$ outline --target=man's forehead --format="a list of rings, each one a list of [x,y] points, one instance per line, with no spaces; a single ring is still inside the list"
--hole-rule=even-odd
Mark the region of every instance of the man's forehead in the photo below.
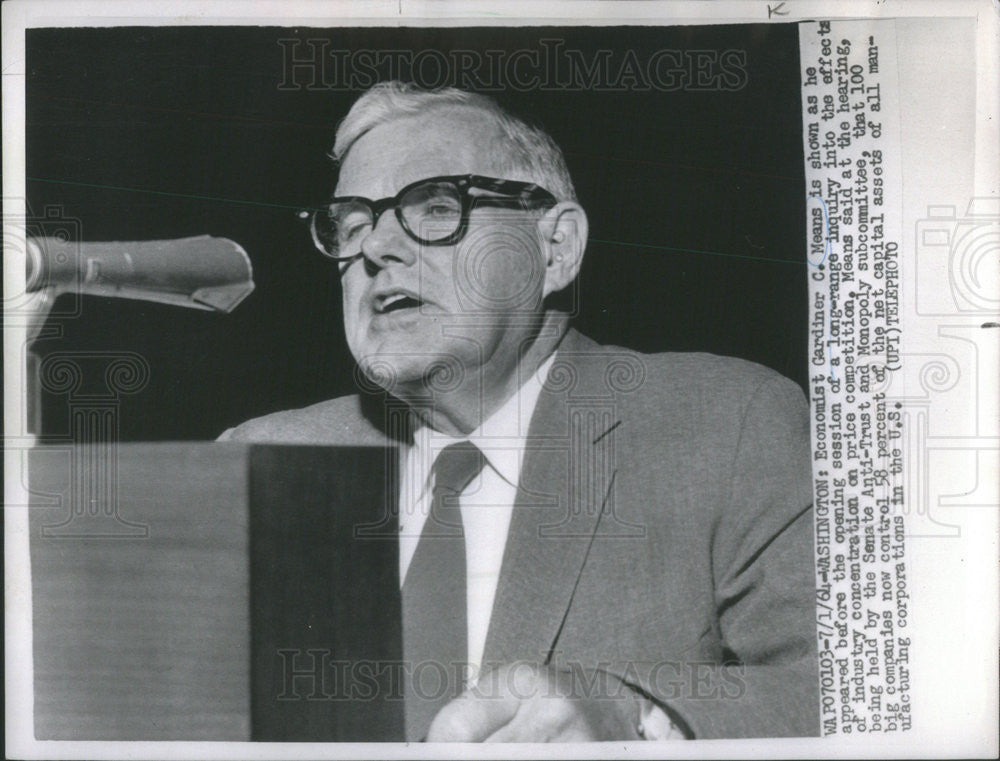
[[[467,107],[432,109],[425,113],[402,117],[376,126],[359,138],[351,147],[342,163],[337,188],[337,195],[367,195],[371,197],[391,196],[403,187],[417,180],[432,176],[466,174],[494,174],[496,165],[494,149],[499,131],[486,113]]]

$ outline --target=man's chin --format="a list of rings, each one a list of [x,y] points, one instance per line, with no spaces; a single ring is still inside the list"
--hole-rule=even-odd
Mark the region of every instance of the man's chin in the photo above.
[[[451,352],[438,341],[424,343],[411,336],[384,336],[375,346],[358,359],[359,368],[368,384],[372,384],[392,394],[403,398],[449,391],[458,386],[467,373],[463,359]]]

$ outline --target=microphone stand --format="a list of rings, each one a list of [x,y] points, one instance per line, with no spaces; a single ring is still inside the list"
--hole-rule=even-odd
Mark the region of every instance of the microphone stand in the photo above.
[[[174,240],[123,242],[78,242],[55,237],[27,237],[26,242],[26,293],[33,297],[27,320],[27,430],[37,436],[41,430],[40,360],[34,347],[58,297],[67,293],[139,300],[229,314],[254,290],[250,258],[240,245],[229,239],[204,235]]]
[[[229,239],[201,236],[177,240],[97,243],[40,237],[26,238],[26,294],[32,299],[26,322],[27,344],[26,425],[33,442],[69,445],[69,508],[62,522],[40,527],[44,536],[73,537],[147,537],[148,527],[128,520],[119,514],[117,472],[118,421],[119,395],[139,391],[148,382],[149,368],[143,357],[129,352],[116,352],[99,358],[109,360],[103,374],[107,390],[100,393],[85,392],[79,356],[50,355],[42,362],[36,349],[37,339],[47,332],[55,336],[61,333],[43,330],[57,298],[62,294],[93,295],[148,301],[229,314],[254,289],[250,259],[240,246]],[[68,434],[49,442],[40,442],[42,386],[67,395],[69,406]]]

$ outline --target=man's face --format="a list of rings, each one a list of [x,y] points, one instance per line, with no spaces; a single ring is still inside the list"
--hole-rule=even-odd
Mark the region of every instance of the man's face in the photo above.
[[[465,238],[451,246],[430,246],[415,241],[404,231],[392,210],[386,211],[362,243],[363,257],[341,267],[346,340],[360,366],[391,391],[435,385],[435,376],[444,386],[459,380],[452,373],[512,373],[522,344],[531,333],[526,318],[541,311],[545,267],[537,231],[537,215],[523,210],[488,207],[472,211]],[[354,143],[343,162],[335,195],[378,199],[393,196],[402,188],[418,180],[436,176],[471,174],[496,176],[490,145],[497,140],[497,129],[476,111],[461,108],[404,118],[377,126]],[[450,369],[436,377],[443,364]],[[533,180],[522,176],[502,179]]]

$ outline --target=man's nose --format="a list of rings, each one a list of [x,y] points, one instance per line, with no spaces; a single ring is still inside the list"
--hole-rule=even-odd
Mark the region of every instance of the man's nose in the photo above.
[[[371,264],[381,269],[392,263],[410,265],[415,262],[418,254],[418,244],[408,236],[402,227],[393,210],[389,208],[379,217],[370,233],[361,242],[361,253]]]

